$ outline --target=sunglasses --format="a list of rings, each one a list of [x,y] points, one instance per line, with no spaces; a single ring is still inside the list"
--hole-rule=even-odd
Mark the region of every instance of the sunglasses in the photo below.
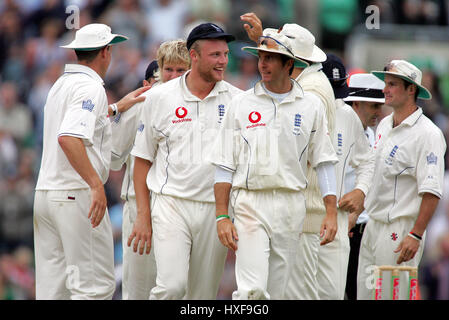
[[[258,46],[265,45],[268,49],[272,49],[280,51],[280,46],[281,46],[286,49],[288,53],[290,53],[293,57],[295,56],[293,53],[289,48],[279,41],[271,37],[267,36],[261,36],[259,37]]]

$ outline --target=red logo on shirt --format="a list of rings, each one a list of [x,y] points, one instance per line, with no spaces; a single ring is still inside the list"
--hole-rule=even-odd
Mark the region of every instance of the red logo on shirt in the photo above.
[[[398,237],[397,233],[395,233],[393,232],[390,237],[391,237],[392,240],[395,241],[399,238]]]
[[[178,118],[184,118],[187,114],[188,113],[187,109],[181,106],[176,109],[175,113]]]
[[[182,107],[178,107],[175,111],[176,117],[177,115],[178,120],[172,120],[173,123],[189,122],[193,120],[190,118],[184,118],[187,116],[188,112],[188,110],[184,107],[180,106]]]
[[[266,126],[266,124],[264,123],[258,123],[261,119],[261,115],[259,112],[255,111],[254,111],[249,114],[248,119],[254,125],[250,125],[246,127],[248,129],[262,126]]]
[[[248,118],[251,123],[256,123],[260,121],[261,120],[261,116],[259,112],[254,111],[250,113]]]

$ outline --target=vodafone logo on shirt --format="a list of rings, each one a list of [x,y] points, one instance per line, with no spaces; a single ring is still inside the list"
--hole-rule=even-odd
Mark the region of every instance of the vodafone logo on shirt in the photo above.
[[[176,123],[189,122],[193,120],[190,118],[186,118],[188,111],[185,107],[181,106],[175,110],[175,114],[177,118],[177,120],[172,120],[173,123]]]
[[[262,126],[266,126],[266,124],[264,123],[259,123],[262,117],[260,113],[256,111],[253,111],[249,113],[248,118],[248,120],[253,124],[246,127],[248,129],[257,127]]]

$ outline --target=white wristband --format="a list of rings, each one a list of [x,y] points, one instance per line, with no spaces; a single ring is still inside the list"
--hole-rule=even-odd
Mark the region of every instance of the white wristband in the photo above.
[[[412,238],[418,241],[421,241],[423,239],[420,239],[416,236],[413,234],[409,232],[407,235]]]
[[[224,219],[229,219],[226,217],[221,217],[217,219],[216,218],[216,222],[217,222]]]
[[[117,114],[118,108],[117,104],[115,103],[113,104],[110,105],[110,106],[112,110],[112,115],[115,116]]]

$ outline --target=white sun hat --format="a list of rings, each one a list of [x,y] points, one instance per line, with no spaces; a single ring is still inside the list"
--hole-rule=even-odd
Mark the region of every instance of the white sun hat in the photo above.
[[[362,73],[358,74],[353,74],[349,79],[349,96],[343,99],[345,102],[354,101],[365,101],[370,102],[385,103],[385,99],[383,91],[385,83],[372,74],[368,73]]]
[[[418,88],[418,98],[426,100],[431,100],[432,96],[428,89],[421,85],[422,77],[422,72],[417,67],[410,63],[404,60],[393,60],[385,67],[385,71],[372,71],[370,72],[383,81],[384,81],[386,73],[387,74],[398,77],[408,82],[415,84]]]
[[[292,50],[297,58],[306,60],[317,63],[326,61],[327,58],[325,53],[319,47],[315,45],[315,38],[311,32],[305,28],[297,24],[284,24],[281,29],[280,33],[286,36],[292,40]]]
[[[89,24],[76,31],[75,38],[70,44],[60,47],[64,48],[73,49],[83,51],[88,51],[95,50],[101,48],[105,46],[114,44],[128,40],[128,37],[122,35],[116,34],[111,34],[111,28],[105,24],[101,24],[93,23],[94,24]]]
[[[280,30],[271,28],[267,28],[263,30],[263,35],[259,37],[258,46],[256,47],[252,47],[246,46],[241,49],[253,55],[258,56],[258,51],[272,52],[282,54],[294,59],[295,63],[295,67],[300,67],[304,68],[310,65],[307,62],[303,61],[294,55],[292,47],[291,40],[280,32]]]

